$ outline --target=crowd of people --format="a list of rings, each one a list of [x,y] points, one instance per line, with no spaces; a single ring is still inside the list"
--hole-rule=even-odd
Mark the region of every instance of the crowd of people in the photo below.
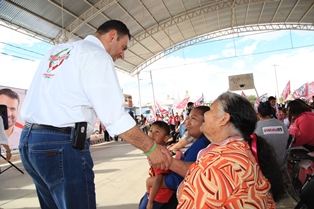
[[[282,170],[286,163],[287,147],[291,135],[295,137],[293,147],[302,146],[313,152],[314,142],[314,132],[311,128],[314,118],[313,107],[300,99],[289,101],[284,104],[278,104],[276,98],[271,96],[265,101],[261,102],[255,110],[247,99],[234,93],[227,92],[220,95],[212,104],[210,108],[206,106],[192,107],[188,112],[186,119],[181,123],[184,127],[186,132],[182,134],[178,142],[170,144],[165,143],[169,151],[173,156],[169,168],[172,172],[163,174],[163,181],[160,175],[158,181],[159,188],[173,191],[171,199],[167,195],[167,201],[153,207],[154,200],[147,206],[150,196],[149,188],[143,197],[146,201],[140,201],[140,208],[193,208],[215,208],[226,207],[245,208],[249,205],[255,208],[275,208],[276,203],[283,198],[285,191]],[[151,188],[156,180],[156,176],[150,176],[146,181],[147,187]],[[188,143],[192,144],[189,148],[183,149]],[[180,140],[186,142],[181,146]],[[190,137],[191,142],[186,138]]]

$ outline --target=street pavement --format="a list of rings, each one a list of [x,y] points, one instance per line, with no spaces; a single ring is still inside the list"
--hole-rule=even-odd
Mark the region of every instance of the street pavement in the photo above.
[[[94,163],[97,209],[138,209],[138,203],[145,191],[145,181],[148,175],[148,165],[146,156],[139,150],[135,148],[126,142],[122,141],[112,141],[91,145],[91,151]],[[35,187],[29,175],[25,172],[22,174],[14,168],[11,168],[0,175],[0,209],[39,209],[40,207],[37,198]],[[277,205],[277,208],[284,208],[293,209],[296,204],[292,199],[287,197]],[[21,162],[17,160],[15,163],[21,170],[25,171]],[[9,165],[5,164],[2,164],[0,169],[4,169]]]

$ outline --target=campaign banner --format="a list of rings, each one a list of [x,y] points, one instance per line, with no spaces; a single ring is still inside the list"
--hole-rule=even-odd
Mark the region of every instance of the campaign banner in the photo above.
[[[12,87],[4,86],[0,86],[0,104],[2,105],[6,105],[7,107],[8,128],[5,132],[8,138],[8,144],[11,150],[18,150],[18,146],[19,144],[21,132],[24,127],[24,121],[20,116],[20,110],[26,95],[27,90]]]

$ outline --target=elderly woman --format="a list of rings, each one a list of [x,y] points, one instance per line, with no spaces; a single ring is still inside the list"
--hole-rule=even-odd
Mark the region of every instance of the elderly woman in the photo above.
[[[278,201],[284,193],[284,188],[279,166],[275,157],[274,151],[270,145],[262,138],[253,134],[256,125],[257,119],[256,113],[247,99],[239,95],[228,92],[219,96],[211,106],[211,110],[205,113],[204,122],[200,129],[211,142],[208,147],[200,151],[198,155],[199,159],[190,167],[184,180],[178,189],[178,193],[179,203],[178,208],[183,209],[226,208],[275,208],[275,201]]]

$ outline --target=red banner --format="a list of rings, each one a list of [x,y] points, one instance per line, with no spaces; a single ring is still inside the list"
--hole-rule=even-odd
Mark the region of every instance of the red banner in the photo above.
[[[308,93],[309,84],[307,83],[304,84],[293,92],[293,95],[292,95],[294,99],[297,99],[303,97],[307,98],[309,94]]]
[[[308,96],[305,98],[309,101],[312,100],[312,96],[314,96],[314,82],[312,82],[308,84]]]
[[[244,92],[242,90],[241,95],[241,96],[247,98]]]
[[[281,95],[282,95],[283,99],[285,100],[288,96],[290,93],[290,80],[286,85]]]
[[[163,108],[156,102],[157,107],[160,113],[163,114],[169,114],[169,112],[167,110]]]
[[[256,113],[257,111],[257,109],[260,103],[261,102],[265,102],[267,99],[267,93],[266,93],[262,95],[258,98],[257,99],[255,102],[254,106]]]
[[[202,92],[202,95],[198,100],[194,102],[194,107],[196,107],[204,104],[204,96]]]
[[[185,108],[185,107],[188,102],[190,98],[191,97],[187,97],[185,98],[180,102],[177,104],[176,104],[175,108],[177,109],[181,109]]]

